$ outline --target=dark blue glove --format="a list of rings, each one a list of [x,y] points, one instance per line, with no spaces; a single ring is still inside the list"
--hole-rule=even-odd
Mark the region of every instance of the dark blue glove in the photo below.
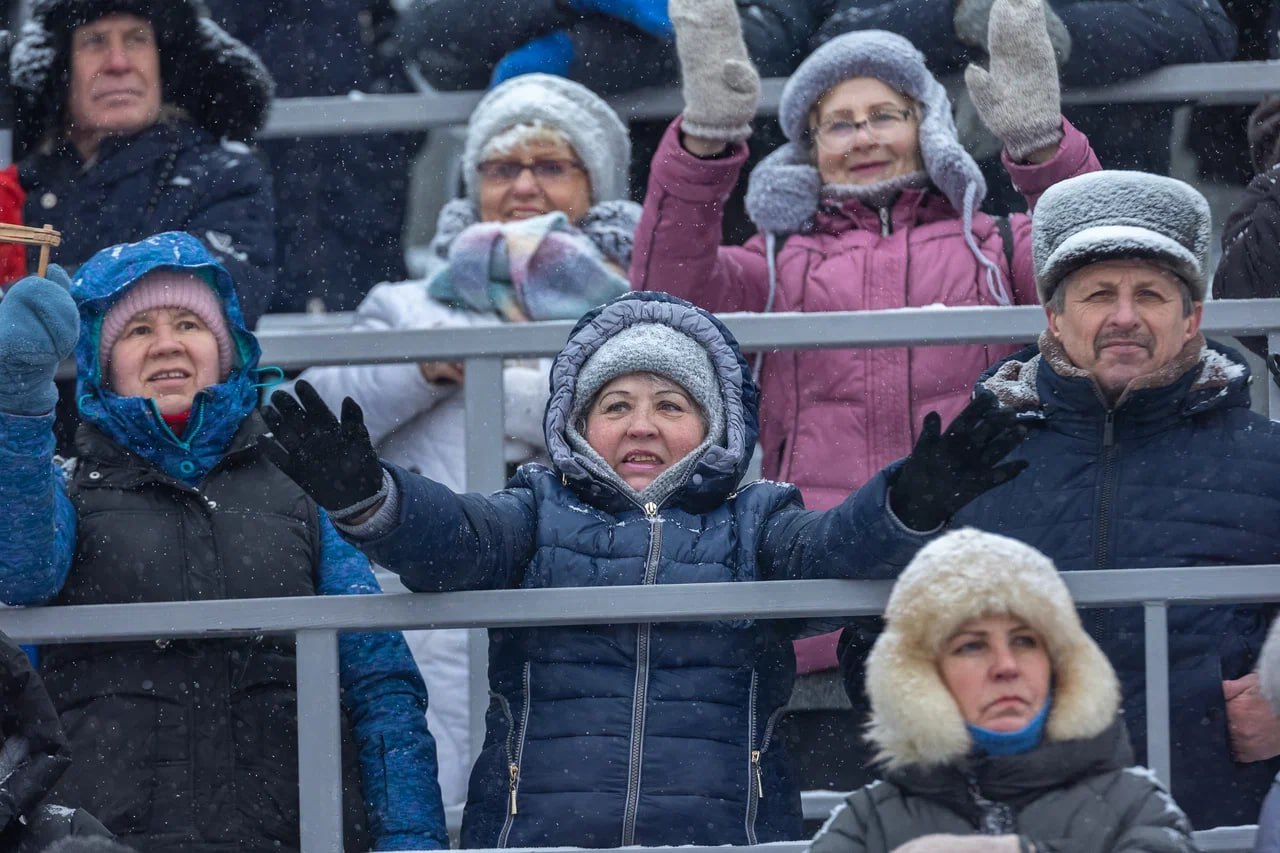
[[[668,41],[674,40],[674,30],[667,9],[667,0],[568,0],[567,4],[570,9],[581,14],[600,14],[622,20],[655,37]]]
[[[490,88],[508,79],[525,74],[538,72],[567,77],[575,59],[574,48],[567,31],[561,30],[532,41],[506,54],[495,66],[490,83]]]
[[[60,266],[50,265],[47,278],[28,276],[9,287],[0,303],[0,411],[15,415],[38,416],[50,413],[58,400],[53,379],[59,363],[70,355],[77,341],[79,326],[78,308],[69,293],[70,279]]]

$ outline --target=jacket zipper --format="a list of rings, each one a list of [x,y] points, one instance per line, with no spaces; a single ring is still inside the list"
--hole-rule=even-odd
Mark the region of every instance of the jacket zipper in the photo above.
[[[757,844],[755,825],[758,813],[758,802],[765,797],[763,782],[762,757],[767,753],[776,723],[787,710],[785,705],[775,710],[768,720],[758,748],[754,743],[754,738],[758,701],[758,673],[753,670],[752,676],[749,719],[749,748],[751,771],[751,777],[748,781],[749,791],[746,824],[746,834],[750,845]]]
[[[1102,477],[1101,494],[1097,516],[1097,535],[1094,560],[1094,569],[1104,569],[1108,567],[1110,559],[1110,538],[1114,492],[1115,459],[1116,453],[1114,438],[1114,411],[1108,408],[1104,422],[1102,442]],[[1101,636],[1105,628],[1103,611],[1095,608],[1089,621],[1095,637]]]
[[[523,750],[527,729],[531,702],[530,679],[530,663],[526,661],[523,670],[524,703],[517,739],[509,703],[501,694],[496,694],[503,707],[509,722],[507,742],[509,800],[507,814],[497,842],[497,847],[506,847],[514,817],[518,812],[517,797]]]
[[[886,207],[881,207],[878,211],[881,224],[881,237],[889,237],[892,233],[892,218],[890,209]]]
[[[760,762],[762,750],[756,747],[755,735],[757,712],[758,672],[753,669],[750,684],[748,730],[748,740],[750,767],[745,830],[748,845],[756,845],[755,823],[758,809],[758,801],[764,797],[762,774]]]
[[[647,623],[638,626],[636,660],[637,668],[633,704],[629,772],[621,840],[621,846],[634,846],[635,829],[637,814],[647,699],[649,648],[651,625]],[[655,584],[662,543],[662,519],[657,516],[658,505],[651,501],[644,504],[643,510],[651,525],[651,534],[643,581],[644,586]]]

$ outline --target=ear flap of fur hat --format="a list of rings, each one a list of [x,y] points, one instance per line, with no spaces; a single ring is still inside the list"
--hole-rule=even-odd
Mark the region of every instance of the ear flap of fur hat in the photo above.
[[[70,39],[75,28],[116,12],[135,15],[152,23],[160,57],[163,101],[185,111],[193,122],[214,136],[248,141],[264,123],[273,92],[272,78],[256,54],[212,22],[200,0],[36,0],[9,58],[11,80],[16,93],[19,132],[23,146],[30,146],[48,132],[59,130],[69,91]]]
[[[803,147],[793,142],[785,144],[761,160],[750,173],[745,202],[747,214],[760,231],[789,234],[808,230],[818,207],[822,182],[819,172],[811,163]]]
[[[1098,735],[1112,722],[1120,706],[1119,684],[1110,663],[1082,627],[1071,596],[1051,561],[1035,549],[1010,538],[966,528],[943,536],[921,549],[894,586],[885,614],[887,624],[867,660],[867,691],[873,711],[866,738],[878,748],[877,759],[891,766],[944,764],[960,759],[973,745],[957,704],[939,674],[937,663],[944,644],[965,622],[988,615],[1015,614],[1043,636],[1052,663],[1054,693],[1045,737],[1054,741],[1082,739]]]
[[[1257,668],[1260,679],[1261,691],[1275,713],[1280,714],[1280,620],[1276,620],[1272,624],[1259,656]]]

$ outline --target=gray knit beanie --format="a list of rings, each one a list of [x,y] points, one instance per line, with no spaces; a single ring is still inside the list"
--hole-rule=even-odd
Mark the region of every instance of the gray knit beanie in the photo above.
[[[476,170],[482,150],[493,137],[518,124],[538,122],[556,128],[566,136],[585,166],[590,179],[592,203],[627,198],[631,147],[627,128],[608,104],[581,84],[553,75],[534,73],[514,77],[495,87],[483,97],[469,118],[463,155],[463,176],[469,198],[478,205],[478,183]]]
[[[577,424],[581,416],[600,390],[613,379],[631,373],[653,373],[670,379],[684,388],[701,408],[706,417],[709,438],[717,443],[724,429],[724,403],[714,367],[706,350],[689,336],[669,326],[656,323],[641,323],[626,328],[609,339],[586,360],[578,374],[570,416],[570,424]]]
[[[1037,201],[1032,228],[1032,247],[1038,294],[1042,303],[1048,303],[1059,285],[1071,272],[1093,263],[1115,259],[1155,260],[1187,283],[1195,301],[1204,301],[1211,232],[1211,213],[1205,197],[1190,185],[1176,179],[1143,172],[1107,170],[1079,175],[1051,186]]]

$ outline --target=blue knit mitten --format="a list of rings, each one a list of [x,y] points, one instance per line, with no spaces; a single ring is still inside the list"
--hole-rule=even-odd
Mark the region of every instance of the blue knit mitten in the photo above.
[[[567,0],[567,6],[574,11],[583,14],[597,13],[622,20],[655,37],[668,41],[674,39],[674,31],[667,10],[667,0]]]
[[[59,266],[50,265],[47,278],[28,276],[11,286],[0,301],[0,411],[15,415],[38,416],[50,413],[57,401],[57,392],[53,381],[58,364],[70,355],[77,341],[79,326],[78,308],[69,293],[70,279]]]
[[[565,77],[569,75],[575,58],[573,45],[567,31],[561,30],[534,40],[506,54],[495,66],[490,83],[490,88],[506,80],[523,74],[539,72]]]

